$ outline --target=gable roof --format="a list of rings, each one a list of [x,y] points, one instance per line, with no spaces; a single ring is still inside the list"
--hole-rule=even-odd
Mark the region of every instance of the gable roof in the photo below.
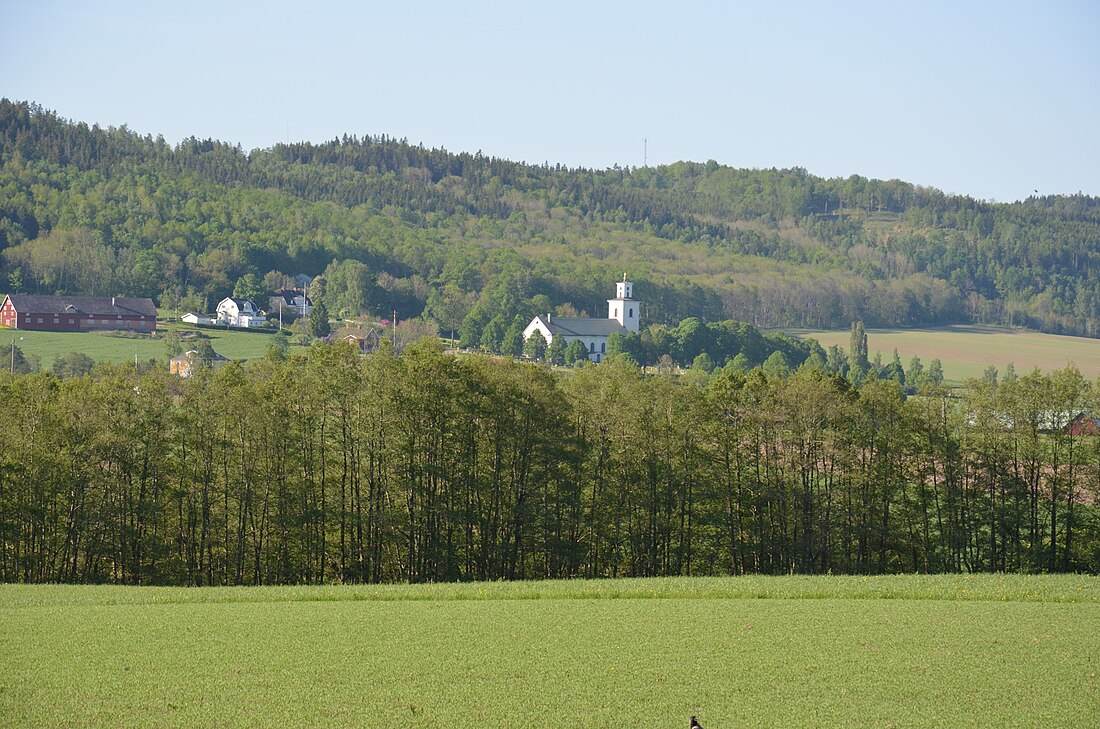
[[[246,304],[254,310],[257,308],[251,300],[234,297],[227,297],[220,302],[219,301],[219,306],[227,301],[231,302],[237,306],[238,310],[243,310],[246,308]]]
[[[275,291],[268,294],[268,299],[276,299],[281,298],[285,306],[292,307],[297,306],[295,299],[303,294],[295,290],[285,290]],[[308,296],[304,296],[306,306],[313,307],[313,302]]]
[[[181,363],[184,362],[188,362],[199,358],[199,353],[195,350],[189,350],[170,359],[171,362]],[[220,361],[228,361],[228,359],[218,353],[213,352],[210,358],[211,362]]]
[[[144,316],[156,319],[156,309],[151,299],[147,298],[114,297],[58,296],[44,296],[20,294],[10,294],[8,298],[18,313],[64,314],[81,314],[95,316]]]
[[[626,334],[628,330],[616,320],[608,319],[575,318],[559,317],[551,317],[549,322],[539,317],[554,336],[560,334],[567,336],[609,336],[614,333]]]

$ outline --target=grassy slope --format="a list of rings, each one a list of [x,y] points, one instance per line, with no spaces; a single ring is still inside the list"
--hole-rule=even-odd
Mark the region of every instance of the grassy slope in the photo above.
[[[693,712],[708,726],[929,726],[1026,725],[1089,726],[1100,711],[1100,634],[1100,579],[1084,577],[989,577],[777,578],[692,579],[358,588],[175,589],[32,586],[0,586],[0,725],[358,725],[473,726],[487,722],[507,726],[684,726]]]
[[[880,352],[884,362],[889,362],[896,347],[906,367],[911,356],[919,356],[926,366],[931,359],[940,358],[947,380],[958,381],[971,377],[979,377],[991,363],[1002,372],[1007,364],[1012,363],[1021,375],[1035,367],[1048,371],[1062,368],[1072,361],[1088,379],[1100,376],[1100,339],[1054,335],[996,327],[958,325],[944,327],[920,329],[867,329],[869,353]],[[850,334],[849,330],[786,330],[798,336],[816,338],[823,346],[838,345],[847,351]]]
[[[0,329],[0,362],[7,361],[2,357],[9,352],[13,338],[26,355],[37,355],[40,359],[42,367],[48,369],[56,358],[74,351],[81,352],[98,361],[126,362],[134,360],[135,354],[140,361],[155,359],[167,361],[165,338],[128,338],[111,336],[102,332],[54,332]],[[215,351],[230,359],[244,360],[262,357],[271,340],[271,335],[249,332],[239,332],[203,329],[202,333],[208,336]],[[158,330],[162,333],[176,327],[159,326]]]

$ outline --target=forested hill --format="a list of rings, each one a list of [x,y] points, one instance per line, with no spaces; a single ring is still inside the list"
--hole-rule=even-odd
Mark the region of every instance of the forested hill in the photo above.
[[[1037,197],[1013,204],[988,203],[894,180],[822,179],[801,170],[742,170],[711,162],[628,169],[591,170],[516,163],[483,155],[432,149],[385,137],[344,137],[326,143],[281,145],[251,152],[223,142],[190,138],[173,146],[162,138],[67,121],[33,104],[0,100],[0,270],[7,290],[153,296],[161,306],[207,309],[248,275],[274,282],[283,274],[326,274],[316,292],[335,313],[350,317],[366,311],[432,318],[443,328],[475,329],[498,316],[512,318],[553,309],[601,314],[611,282],[627,271],[636,282],[648,322],[675,323],[685,317],[746,320],[760,326],[843,326],[860,317],[870,325],[902,326],[966,321],[1026,325],[1050,332],[1100,335],[1100,199],[1082,195]]]

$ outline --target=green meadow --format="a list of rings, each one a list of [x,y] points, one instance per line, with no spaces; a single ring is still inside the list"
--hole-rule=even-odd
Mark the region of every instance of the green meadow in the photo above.
[[[978,576],[674,578],[670,579],[361,587],[167,588],[0,585],[0,726],[484,726],[685,727],[693,713],[708,727],[823,726],[1094,726],[1100,707],[1100,579],[1090,576]]]
[[[869,354],[880,353],[884,362],[889,362],[896,348],[906,368],[911,357],[918,355],[926,366],[934,357],[941,360],[946,380],[957,382],[973,377],[980,377],[989,365],[995,365],[1001,373],[1010,362],[1022,374],[1036,367],[1047,372],[1063,368],[1073,362],[1089,380],[1100,375],[1100,339],[1047,334],[1001,327],[970,325],[955,325],[942,327],[914,329],[867,329]],[[788,334],[816,339],[824,346],[837,345],[848,351],[850,330],[831,330],[787,329]]]
[[[246,360],[262,357],[270,344],[273,334],[203,328],[199,330],[185,326],[158,324],[159,337],[120,337],[108,332],[58,332],[0,329],[0,355],[6,354],[13,341],[25,354],[38,356],[42,367],[47,370],[56,359],[72,352],[81,352],[96,361],[131,362],[136,358],[142,362],[152,359],[167,361],[166,332],[181,331],[198,331],[209,339],[215,351],[231,360]]]

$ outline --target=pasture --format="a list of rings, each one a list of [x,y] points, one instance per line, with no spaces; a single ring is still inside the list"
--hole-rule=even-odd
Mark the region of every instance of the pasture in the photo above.
[[[1056,335],[999,327],[968,325],[955,325],[935,328],[911,329],[867,329],[868,349],[871,356],[877,351],[886,363],[891,361],[893,350],[897,349],[906,368],[911,356],[919,356],[926,367],[933,358],[940,358],[946,380],[957,382],[973,377],[980,377],[989,365],[995,365],[1001,373],[1010,362],[1021,375],[1036,367],[1049,372],[1074,363],[1088,379],[1100,376],[1100,339]],[[850,330],[825,330],[787,329],[787,333],[804,338],[814,338],[825,347],[836,345],[847,351],[850,339]]]
[[[1100,580],[1094,577],[985,575],[926,577],[752,577],[355,587],[167,588],[0,585],[0,724],[7,726],[481,726],[684,727],[695,713],[706,727],[799,726],[1094,726],[1100,708]]]
[[[159,337],[138,336],[134,338],[115,336],[107,332],[59,332],[0,329],[0,355],[5,354],[13,341],[25,354],[38,356],[42,369],[49,369],[55,359],[73,352],[81,352],[96,361],[133,362],[136,358],[143,362],[152,359],[167,361],[165,334],[176,330],[191,331],[196,329],[187,326],[158,324]],[[204,328],[198,331],[208,337],[215,351],[231,360],[246,360],[262,357],[271,341],[272,334]]]

